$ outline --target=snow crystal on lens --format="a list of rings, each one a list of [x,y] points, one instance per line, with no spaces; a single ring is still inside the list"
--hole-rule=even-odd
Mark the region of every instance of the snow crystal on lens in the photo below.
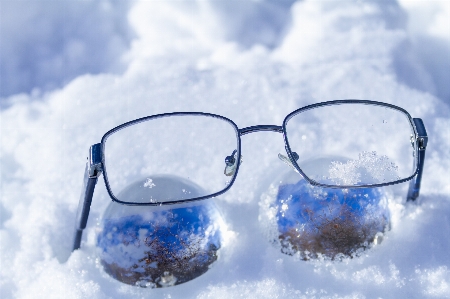
[[[147,178],[143,186],[146,187],[150,188],[150,189],[156,186],[153,182],[153,180],[149,178]]]
[[[126,206],[112,202],[107,209],[101,222],[97,236],[97,250],[99,258],[105,272],[114,278],[126,284],[152,288],[173,286],[189,281],[205,273],[218,257],[218,251],[221,246],[220,216],[214,205],[209,202],[202,202],[202,204],[181,206]],[[186,189],[186,181],[177,181],[176,177],[171,177],[171,185],[175,188],[182,184]],[[133,185],[137,188],[147,181],[143,181]],[[194,192],[197,187],[193,185],[189,192]],[[161,190],[155,190],[159,195],[161,195]],[[127,192],[134,191],[127,188]]]
[[[270,241],[278,246],[283,253],[290,255],[298,255],[302,259],[320,258],[337,259],[356,256],[364,250],[381,241],[384,232],[388,230],[390,225],[390,215],[386,197],[381,188],[344,189],[322,188],[312,186],[295,172],[291,171],[275,181],[261,197],[260,208],[260,222],[263,226],[263,230]]]
[[[386,155],[378,156],[375,151],[367,152],[369,151],[365,151],[360,153],[357,160],[350,160],[345,163],[338,161],[332,161],[329,170],[329,179],[334,183],[340,185],[355,185],[359,183],[367,184],[381,183],[396,181],[401,179],[398,175],[398,167],[395,163],[390,161]]]

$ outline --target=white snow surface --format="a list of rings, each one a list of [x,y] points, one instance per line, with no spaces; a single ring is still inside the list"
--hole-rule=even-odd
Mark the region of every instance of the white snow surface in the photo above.
[[[1,156],[0,241],[0,298],[363,298],[450,298],[450,118],[447,94],[449,71],[438,67],[432,74],[434,59],[418,55],[424,47],[417,37],[426,37],[430,51],[446,65],[449,61],[449,10],[444,1],[430,1],[434,7],[447,7],[434,15],[425,9],[422,19],[419,8],[405,1],[332,1],[305,0],[297,2],[255,1],[135,1],[128,13],[128,21],[137,36],[122,59],[128,63],[124,73],[81,74],[61,88],[43,92],[22,93],[1,99],[9,106],[0,111]],[[271,181],[287,168],[276,156],[284,151],[282,135],[274,133],[261,133],[242,136],[242,151],[244,160],[235,183],[227,193],[215,199],[226,223],[225,239],[218,260],[207,273],[185,284],[161,289],[144,289],[123,284],[106,275],[99,265],[95,252],[95,227],[110,200],[101,178],[97,185],[81,250],[69,254],[85,161],[89,146],[98,142],[106,131],[126,121],[153,114],[176,111],[202,111],[223,115],[233,120],[240,128],[260,124],[279,124],[290,111],[308,104],[334,99],[361,99],[381,101],[398,105],[425,122],[429,138],[421,195],[417,204],[405,204],[407,184],[388,188],[393,225],[382,242],[358,257],[337,262],[322,260],[305,262],[283,254],[265,238],[264,226],[258,220],[260,195],[268,189]],[[408,21],[424,22],[422,27],[408,25]]]

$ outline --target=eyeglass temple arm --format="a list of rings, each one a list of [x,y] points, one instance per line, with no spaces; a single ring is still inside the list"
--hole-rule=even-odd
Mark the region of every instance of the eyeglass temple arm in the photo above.
[[[72,251],[80,248],[81,240],[83,231],[86,227],[93,195],[94,191],[98,178],[102,172],[102,157],[101,144],[95,144],[90,147],[88,160],[86,163],[85,172],[83,182],[82,192],[80,196],[80,199],[76,218],[75,231]]]
[[[418,170],[417,174],[410,182],[409,188],[407,196],[407,201],[415,201],[419,196],[420,189],[425,157],[425,153],[427,145],[428,139],[427,133],[423,121],[419,118],[413,118],[414,123],[417,131],[418,136],[416,141],[418,145]]]

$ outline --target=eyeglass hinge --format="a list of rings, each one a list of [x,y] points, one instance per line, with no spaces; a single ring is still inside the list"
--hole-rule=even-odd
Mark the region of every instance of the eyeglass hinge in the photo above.
[[[428,138],[426,130],[424,125],[422,119],[418,118],[413,118],[413,119],[416,129],[418,135],[417,138],[418,146],[419,150],[425,150],[427,146]]]
[[[99,143],[91,146],[89,150],[89,178],[98,178],[101,174],[103,170],[102,165],[102,150],[101,143]]]
[[[424,138],[419,138],[418,141],[419,150],[423,150],[426,149],[426,142]]]

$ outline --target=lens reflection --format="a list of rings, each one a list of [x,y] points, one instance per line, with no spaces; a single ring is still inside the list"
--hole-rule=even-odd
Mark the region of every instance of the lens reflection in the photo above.
[[[374,244],[381,242],[383,233],[389,229],[390,215],[386,197],[381,188],[343,189],[319,188],[311,185],[303,179],[299,179],[297,173],[291,171],[276,180],[262,196],[260,215],[260,221],[269,237],[271,242],[277,245],[283,253],[290,255],[297,255],[304,260],[319,258],[338,259],[345,257],[354,257]]]
[[[144,287],[158,288],[180,284],[191,280],[205,273],[218,257],[218,251],[221,246],[220,216],[215,206],[211,203],[205,201],[201,204],[172,208],[164,206],[152,207],[140,207],[126,206],[111,202],[102,219],[97,236],[97,250],[100,261],[106,273],[124,283]],[[175,177],[171,177],[170,186],[177,188],[186,188],[186,180],[179,180]],[[147,182],[142,181],[125,190],[129,193],[140,192],[139,186]],[[197,187],[193,185],[189,192],[194,192]],[[120,194],[125,198],[129,194]],[[165,176],[163,180],[169,180]],[[162,193],[161,188],[157,192]],[[155,176],[156,180],[161,179]],[[166,192],[171,192],[169,188]]]

